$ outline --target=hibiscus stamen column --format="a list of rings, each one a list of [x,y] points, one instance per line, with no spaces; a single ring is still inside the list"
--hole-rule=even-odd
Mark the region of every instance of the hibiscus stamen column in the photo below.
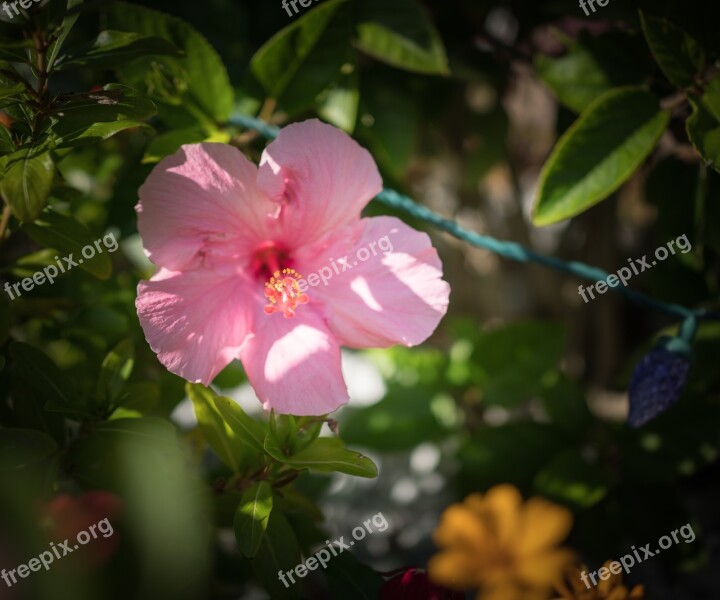
[[[299,304],[307,304],[309,300],[307,294],[302,293],[299,287],[298,280],[302,277],[293,269],[283,269],[282,272],[276,271],[269,281],[265,283],[265,295],[270,303],[264,307],[264,312],[269,315],[278,312],[282,312],[285,318],[290,318],[295,316],[295,310]]]

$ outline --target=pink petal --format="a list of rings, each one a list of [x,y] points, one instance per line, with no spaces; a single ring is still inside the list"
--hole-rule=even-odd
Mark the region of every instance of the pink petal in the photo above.
[[[200,264],[201,259],[216,255],[231,257],[246,254],[266,237],[267,215],[278,208],[256,188],[257,168],[236,148],[225,144],[203,143],[184,146],[173,155],[164,159],[156,166],[139,191],[140,200],[136,207],[138,215],[138,227],[148,256],[155,264],[171,270],[179,270]]]
[[[307,415],[323,415],[335,410],[348,401],[348,394],[341,370],[341,361],[339,345],[319,316],[307,306],[300,306],[295,317],[285,318],[281,314],[263,315],[256,321],[255,335],[249,338],[241,352],[241,359],[251,384],[266,410],[273,409],[280,414]]]
[[[259,188],[283,207],[280,216],[284,242],[292,247],[313,241],[329,231],[357,220],[361,211],[369,201],[381,191],[382,183],[377,167],[371,155],[348,135],[334,127],[314,119],[286,126],[263,153],[257,180]]]
[[[233,272],[224,273],[208,270],[199,270],[181,273],[162,270],[149,281],[140,281],[136,303],[139,319],[149,345],[168,370],[192,382],[198,382],[208,385],[223,368],[239,355],[240,349],[251,329],[253,312],[264,302],[258,293],[253,297],[253,290],[247,280]]]
[[[312,273],[326,276],[327,286],[321,281],[314,287],[308,287],[306,291],[312,304],[320,303],[330,327],[342,345],[358,348],[391,346],[399,343],[409,346],[420,344],[431,335],[447,311],[450,287],[442,278],[442,264],[427,235],[413,229],[395,217],[378,217],[361,220],[356,226],[349,226],[314,247],[306,247],[296,253],[297,269],[307,281]],[[345,256],[349,266],[344,272],[341,263]]]

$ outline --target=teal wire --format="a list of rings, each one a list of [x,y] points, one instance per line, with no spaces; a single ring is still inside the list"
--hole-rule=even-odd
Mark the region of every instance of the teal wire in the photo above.
[[[234,113],[227,122],[233,125],[238,125],[255,131],[263,137],[267,139],[275,139],[279,133],[280,128],[270,125],[259,119],[244,114]]]
[[[582,279],[592,281],[606,280],[610,274],[602,269],[577,261],[567,261],[538,253],[515,242],[500,240],[465,229],[452,220],[445,218],[397,191],[386,188],[374,199],[390,207],[402,211],[449,233],[455,237],[473,246],[485,249],[505,258],[519,262],[533,262]],[[636,303],[668,313],[684,320],[718,319],[720,315],[710,313],[704,309],[692,309],[673,303],[665,302],[621,285],[608,288],[622,294]],[[248,115],[234,114],[229,120],[230,124],[237,125],[253,130],[269,140],[278,136],[280,129]]]

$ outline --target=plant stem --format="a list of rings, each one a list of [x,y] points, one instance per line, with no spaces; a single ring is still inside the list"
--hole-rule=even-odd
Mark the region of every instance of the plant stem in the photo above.
[[[37,59],[38,81],[38,86],[37,93],[41,98],[47,95],[48,87],[48,83],[47,62],[46,57],[47,49],[44,38],[41,32],[36,32],[33,37],[35,44],[35,48]]]
[[[678,92],[662,99],[660,102],[661,109],[671,113],[676,109],[686,104],[687,102],[687,97],[684,92]]]
[[[268,97],[264,102],[258,115],[258,119],[265,122],[269,122],[275,109],[277,105],[277,101],[272,97]]]
[[[48,88],[47,55],[47,46],[45,38],[41,30],[38,29],[33,33],[34,47],[36,55],[36,63],[38,82],[36,96],[39,107],[34,116],[32,128],[33,135],[32,136],[35,141],[36,135],[48,104],[47,100]]]

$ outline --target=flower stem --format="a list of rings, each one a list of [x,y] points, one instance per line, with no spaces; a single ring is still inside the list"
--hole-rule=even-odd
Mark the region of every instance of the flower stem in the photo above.
[[[265,98],[265,100],[258,114],[258,119],[265,122],[269,122],[275,109],[277,105],[277,101],[271,97]]]

